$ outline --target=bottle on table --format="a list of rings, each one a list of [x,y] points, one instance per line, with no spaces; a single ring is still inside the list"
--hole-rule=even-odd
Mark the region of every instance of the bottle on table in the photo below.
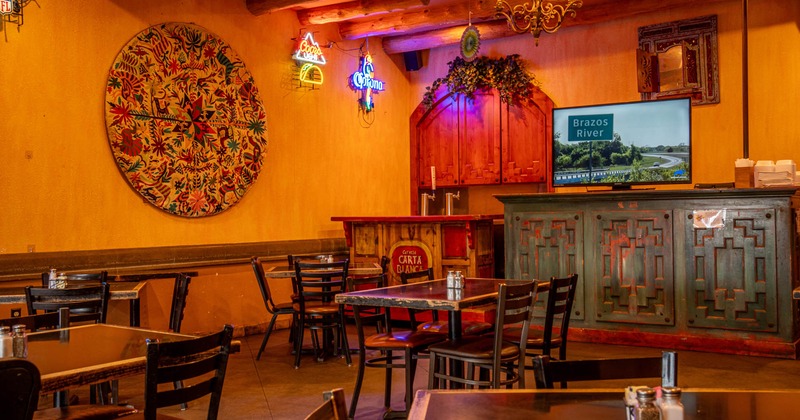
[[[19,358],[27,358],[28,348],[28,339],[25,325],[20,324],[12,326],[12,338],[13,356]]]
[[[9,358],[13,357],[13,341],[10,327],[2,326],[0,329],[0,358]]]
[[[641,388],[636,391],[637,395],[637,402],[638,404],[634,412],[634,420],[661,420],[661,412],[655,403],[656,397],[656,393],[654,389],[650,388]]]
[[[662,387],[662,398],[660,406],[663,420],[684,420],[684,407],[680,400],[681,396],[681,389],[677,387]]]

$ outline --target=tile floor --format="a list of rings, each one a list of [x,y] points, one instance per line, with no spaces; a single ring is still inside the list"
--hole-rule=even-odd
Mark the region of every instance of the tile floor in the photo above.
[[[261,360],[254,360],[262,336],[242,337],[241,352],[230,356],[219,419],[301,419],[322,401],[323,391],[341,387],[346,391],[349,408],[357,371],[357,358],[350,368],[341,357],[317,363],[311,356],[303,356],[300,369],[294,369],[287,331],[281,330],[273,334]],[[679,386],[686,388],[794,389],[800,388],[800,361],[757,357],[738,356],[686,351],[680,351],[679,356]],[[359,402],[356,419],[381,419],[383,412],[383,372],[377,369],[366,369],[365,382]],[[572,342],[568,352],[569,358],[628,357],[660,354],[660,349],[652,348],[604,345]],[[139,376],[120,381],[120,399],[137,407],[143,407],[143,378]],[[204,419],[206,414],[206,400],[197,400],[185,412],[175,408],[161,409],[163,413],[186,419]],[[400,411],[403,407],[403,371],[397,371],[393,378],[393,406]],[[421,361],[418,369],[414,387],[423,389],[427,382],[427,361]],[[82,401],[86,401],[85,390],[76,391]],[[353,347],[356,339],[354,335],[350,340]],[[591,382],[578,385],[592,387]],[[615,386],[603,382],[602,387]],[[529,384],[534,383],[528,372]],[[47,404],[46,398],[40,403]]]

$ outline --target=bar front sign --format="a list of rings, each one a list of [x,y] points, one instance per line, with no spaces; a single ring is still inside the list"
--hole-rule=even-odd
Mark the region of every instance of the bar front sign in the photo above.
[[[421,246],[415,245],[410,245],[396,244],[391,253],[391,265],[392,271],[396,274],[426,270],[430,267],[430,263],[429,252]]]

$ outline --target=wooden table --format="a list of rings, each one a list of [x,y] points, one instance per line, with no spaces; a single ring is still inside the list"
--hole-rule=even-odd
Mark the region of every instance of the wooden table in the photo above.
[[[123,281],[119,282],[109,282],[110,288],[110,300],[128,300],[130,304],[130,326],[137,327],[140,325],[140,292],[146,283],[139,281],[135,282],[131,281]],[[19,304],[26,305],[26,300],[24,287],[0,287],[0,304]]]
[[[449,328],[449,335],[451,339],[458,339],[461,335],[461,310],[490,302],[496,300],[500,283],[517,283],[522,280],[513,280],[482,278],[467,278],[463,280],[466,286],[462,289],[448,289],[444,279],[345,293],[336,296],[336,302],[341,304],[393,307],[428,310],[443,310],[448,311]]]
[[[559,419],[625,420],[626,408],[623,402],[624,391],[620,389],[524,390],[418,390],[408,418],[412,420],[476,419],[537,419],[542,420]],[[793,413],[800,412],[800,390],[755,391],[709,389],[685,389],[681,397],[684,408],[684,419],[757,420],[766,419],[791,418]]]
[[[146,339],[158,339],[163,342],[180,341],[194,337],[189,335],[106,324],[93,324],[62,329],[32,333],[28,335],[29,342],[28,359],[36,365],[41,373],[42,393],[48,393],[137,374],[143,373],[146,365]]]
[[[380,275],[383,271],[379,264],[373,263],[349,263],[348,275],[360,276],[375,275]],[[265,269],[265,278],[293,278],[295,275],[295,270],[287,265],[282,266],[276,266]]]

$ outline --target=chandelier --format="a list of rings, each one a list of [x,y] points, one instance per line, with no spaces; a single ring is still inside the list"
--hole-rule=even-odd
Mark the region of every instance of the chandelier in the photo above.
[[[582,6],[582,0],[565,0],[558,4],[554,4],[550,2],[543,4],[543,0],[533,0],[529,3],[512,6],[505,0],[498,0],[495,7],[497,18],[504,17],[508,22],[509,28],[517,33],[524,33],[529,32],[533,34],[537,47],[541,31],[548,33],[555,33],[560,27],[565,16],[569,15],[576,17],[576,10]]]

